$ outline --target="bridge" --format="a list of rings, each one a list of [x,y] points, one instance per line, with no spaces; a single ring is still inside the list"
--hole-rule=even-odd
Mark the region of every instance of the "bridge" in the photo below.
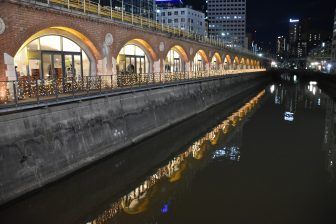
[[[0,137],[0,205],[61,178],[79,169],[138,142],[176,124],[226,101],[259,87],[269,80],[270,76],[266,75],[265,70],[267,59],[259,57],[244,49],[229,47],[218,39],[197,35],[173,28],[149,19],[113,9],[85,0],[5,0],[0,2],[0,123],[3,131]]]
[[[244,49],[228,47],[225,43],[218,39],[206,37],[177,29],[150,19],[120,11],[85,0],[5,0],[0,3],[0,108],[6,112],[15,110],[19,107],[30,105],[38,105],[42,106],[51,102],[60,102],[90,95],[99,95],[107,91],[119,91],[123,89],[142,86],[164,84],[231,74],[245,73],[261,71],[264,66],[265,60]]]

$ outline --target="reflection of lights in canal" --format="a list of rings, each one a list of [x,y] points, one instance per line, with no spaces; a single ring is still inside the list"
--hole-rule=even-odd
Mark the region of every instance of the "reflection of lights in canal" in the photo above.
[[[195,142],[183,153],[175,157],[166,165],[158,169],[155,174],[150,176],[138,187],[112,204],[110,208],[104,212],[94,220],[91,222],[87,222],[94,224],[107,223],[117,214],[122,210],[127,214],[138,214],[147,210],[150,200],[157,191],[155,187],[159,181],[166,179],[170,184],[179,181],[182,177],[183,172],[187,169],[186,158],[192,158],[196,160],[201,160],[204,156],[207,149],[206,144],[217,145],[220,135],[226,135],[232,128],[236,127],[241,120],[257,105],[261,98],[265,93],[265,89],[238,110],[204,136]],[[240,157],[239,147],[232,146],[234,147],[225,148],[221,150],[217,150],[213,155],[213,158],[217,158],[225,156],[231,160],[235,161],[239,161]],[[164,204],[160,211],[163,213],[168,213],[169,204]]]
[[[240,154],[239,147],[235,146],[231,146],[233,147],[224,147],[223,149],[217,150],[214,152],[212,158],[214,159],[225,158],[229,159],[233,161],[239,161],[240,159]]]

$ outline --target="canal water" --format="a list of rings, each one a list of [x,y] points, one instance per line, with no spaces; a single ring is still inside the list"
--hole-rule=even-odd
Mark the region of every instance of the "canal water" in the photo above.
[[[73,175],[25,197],[4,206],[0,210],[0,223],[127,223],[237,223],[241,224],[262,223],[314,223],[319,224],[336,223],[336,186],[334,177],[336,158],[336,104],[332,97],[327,96],[314,81],[299,81],[295,75],[283,75],[281,80],[249,91],[204,113],[198,115],[157,135],[78,172]]]

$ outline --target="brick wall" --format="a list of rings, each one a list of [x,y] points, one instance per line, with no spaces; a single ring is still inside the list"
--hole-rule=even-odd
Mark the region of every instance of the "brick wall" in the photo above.
[[[116,59],[121,48],[128,42],[133,39],[141,39],[150,45],[156,58],[152,58],[152,62],[161,59],[161,70],[163,67],[162,62],[165,58],[168,52],[173,46],[178,45],[184,49],[188,57],[188,61],[192,60],[197,51],[202,49],[205,53],[210,61],[216,51],[223,57],[228,54],[233,58],[236,54],[227,50],[216,49],[216,48],[196,42],[178,39],[165,34],[140,29],[127,25],[118,23],[92,16],[84,15],[77,13],[71,13],[50,8],[44,8],[39,6],[25,5],[22,3],[5,2],[0,2],[0,16],[4,21],[6,25],[6,29],[4,33],[0,35],[0,77],[4,78],[6,67],[4,64],[3,56],[5,52],[13,57],[20,48],[28,39],[39,31],[53,27],[63,27],[70,28],[83,35],[82,39],[84,43],[91,42],[88,45],[93,56],[96,64],[105,57],[107,58],[107,74],[112,73],[113,67],[112,61]],[[103,52],[105,35],[110,32],[113,36],[114,42],[109,48],[109,54],[105,56]],[[160,43],[164,42],[164,50],[160,51]]]

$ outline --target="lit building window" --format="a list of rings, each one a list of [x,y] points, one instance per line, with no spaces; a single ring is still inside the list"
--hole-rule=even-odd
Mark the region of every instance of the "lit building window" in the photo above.
[[[132,44],[128,44],[122,48],[119,54],[117,59],[118,67],[119,72],[132,74],[136,73],[138,74],[149,73],[150,71],[149,61],[148,57],[145,52],[141,48],[137,46]]]
[[[216,57],[217,56],[213,56],[211,63],[211,70],[219,70],[219,62]]]
[[[184,71],[184,64],[180,55],[177,50],[173,49],[169,51],[165,60],[165,72],[179,72]]]
[[[70,39],[60,36],[51,35],[47,36],[43,36],[32,41],[25,46],[18,52],[14,58],[14,62],[16,67],[17,78],[20,80],[30,76],[33,79],[42,79],[46,80],[51,79],[70,78],[74,78],[78,80],[84,76],[89,76],[91,63],[87,55],[81,47]]]
[[[193,71],[201,71],[205,70],[205,61],[204,61],[202,56],[201,53],[202,52],[197,52],[194,58],[193,65]]]

